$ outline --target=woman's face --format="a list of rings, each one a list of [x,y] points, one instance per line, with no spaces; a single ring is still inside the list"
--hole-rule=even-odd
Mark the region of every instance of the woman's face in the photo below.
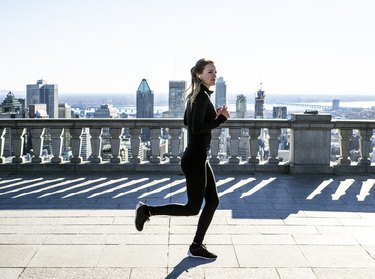
[[[202,73],[197,75],[198,77],[204,85],[208,88],[211,86],[215,85],[216,79],[216,66],[215,68],[214,64],[210,63],[205,66],[204,69]]]

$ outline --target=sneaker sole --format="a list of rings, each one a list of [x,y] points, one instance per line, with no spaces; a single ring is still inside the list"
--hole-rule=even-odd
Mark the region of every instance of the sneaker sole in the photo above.
[[[200,256],[196,256],[190,253],[192,252],[188,251],[188,253],[187,253],[189,257],[196,258],[198,258],[208,260],[216,260],[216,258],[211,258]]]
[[[136,225],[136,221],[138,209],[143,205],[144,205],[144,203],[140,201],[139,201],[136,206],[135,210],[136,212],[134,221],[136,229],[139,231],[141,231],[144,229],[140,230],[138,229]]]

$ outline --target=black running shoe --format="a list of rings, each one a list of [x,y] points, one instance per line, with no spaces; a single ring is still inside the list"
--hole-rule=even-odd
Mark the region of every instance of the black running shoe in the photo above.
[[[148,216],[145,212],[147,205],[142,202],[139,201],[136,207],[135,222],[136,229],[139,231],[142,231],[144,226],[145,221],[149,221],[149,214]]]
[[[191,244],[189,248],[188,255],[189,257],[200,258],[212,260],[215,260],[217,257],[218,256],[212,253],[207,250],[205,245],[202,244],[199,246],[195,248]]]

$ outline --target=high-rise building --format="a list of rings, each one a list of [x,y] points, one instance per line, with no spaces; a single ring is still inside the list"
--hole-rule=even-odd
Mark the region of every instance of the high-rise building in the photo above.
[[[224,77],[219,77],[216,82],[215,99],[215,107],[221,107],[226,104],[226,84],[223,78]]]
[[[153,118],[154,102],[154,93],[150,88],[146,80],[147,79],[142,79],[142,80],[138,88],[136,98],[136,111],[137,109],[136,116],[138,118]]]
[[[249,136],[248,129],[241,129],[241,133],[239,145],[239,156],[240,156],[242,160],[246,160],[249,156]],[[241,94],[242,95],[237,95],[236,106],[236,118],[247,118],[247,99],[245,95]],[[227,151],[230,152],[230,150]]]
[[[58,106],[58,117],[61,118],[72,118],[72,108],[66,103],[60,103]]]
[[[153,118],[154,102],[154,94],[152,90],[150,88],[146,80],[147,79],[142,79],[142,80],[138,88],[136,98],[136,118]],[[141,131],[141,137],[142,141],[148,141],[150,138],[150,132],[149,128],[142,128]]]
[[[114,107],[110,104],[103,104],[105,105],[100,105],[100,107],[96,110],[94,114],[94,118],[119,118],[119,116],[118,109]]]
[[[168,116],[174,118],[178,118],[183,117],[184,113],[185,106],[184,101],[184,94],[186,90],[186,82],[184,81],[169,81],[169,112]]]
[[[339,110],[340,108],[340,100],[338,99],[333,99],[332,102],[332,110]]]
[[[58,88],[57,84],[46,84],[44,80],[38,80],[36,84],[28,84],[26,94],[26,105],[28,106],[34,104],[47,104],[47,113],[49,116],[49,118],[58,118]]]
[[[22,102],[20,99],[15,98],[15,95],[11,92],[9,92],[3,102],[1,103],[0,108],[0,113],[17,114],[22,114],[24,109]]]
[[[265,92],[261,89],[259,89],[257,93],[257,95],[255,99],[255,118],[264,118],[264,110]]]
[[[287,107],[285,106],[275,106],[277,107],[273,107],[273,118],[276,119],[287,119]]]
[[[245,95],[241,94],[242,95],[237,95],[236,106],[236,118],[246,118],[247,104],[247,100]]]

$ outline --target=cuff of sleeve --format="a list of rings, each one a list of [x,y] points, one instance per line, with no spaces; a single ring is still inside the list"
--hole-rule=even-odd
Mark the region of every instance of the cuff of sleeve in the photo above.
[[[227,119],[224,115],[220,114],[218,117],[219,122],[222,123],[226,121]]]

